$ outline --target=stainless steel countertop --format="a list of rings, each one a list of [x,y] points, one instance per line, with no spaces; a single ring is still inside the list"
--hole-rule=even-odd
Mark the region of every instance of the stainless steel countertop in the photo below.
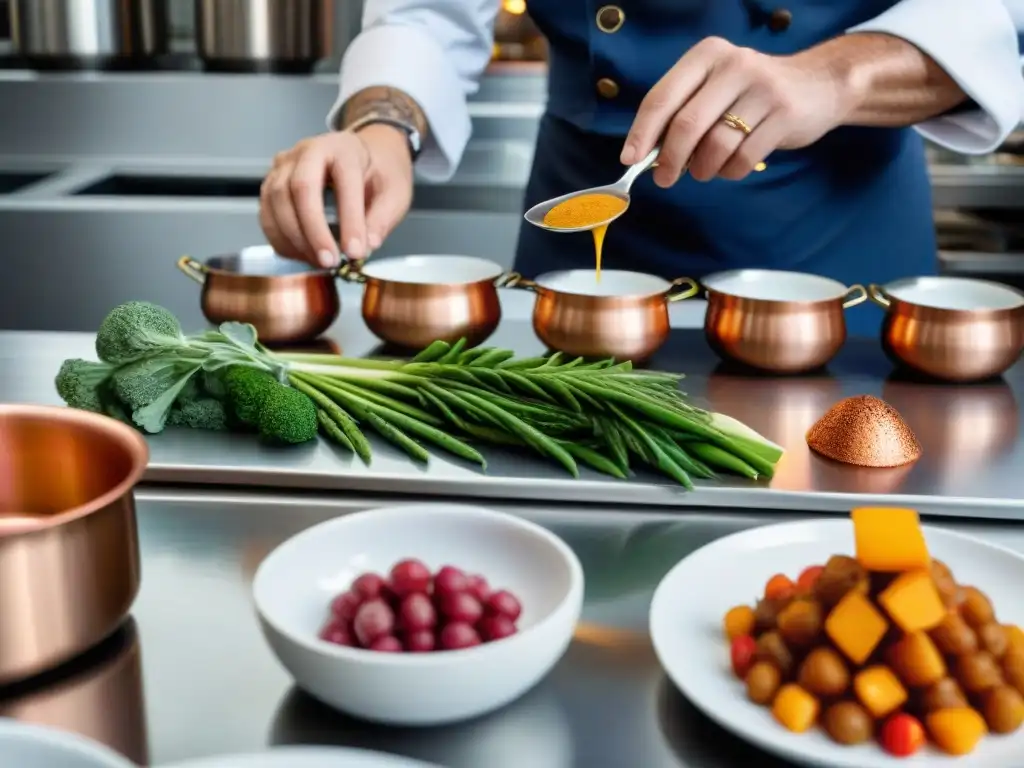
[[[479,721],[438,729],[410,730],[373,727],[336,714],[296,690],[263,641],[250,605],[249,588],[257,563],[277,544],[304,528],[331,517],[393,500],[358,501],[310,495],[285,497],[253,492],[201,492],[144,489],[138,493],[143,582],[130,625],[98,650],[38,683],[0,691],[0,714],[75,730],[111,745],[137,761],[159,766],[185,759],[294,743],[334,743],[400,753],[451,768],[722,768],[750,764],[783,766],[731,737],[695,712],[663,676],[647,635],[647,611],[654,586],[675,562],[709,541],[738,530],[779,520],[778,516],[699,511],[675,515],[624,507],[576,509],[546,505],[494,505],[545,525],[563,537],[580,556],[586,575],[587,591],[582,623],[566,656],[547,679],[520,701]],[[947,526],[1024,552],[1024,527],[958,522]]]
[[[712,484],[704,482],[691,494],[647,474],[627,483],[588,472],[575,481],[541,459],[489,449],[490,465],[487,475],[437,453],[427,469],[416,465],[388,445],[375,442],[375,459],[369,468],[323,442],[286,449],[265,448],[247,435],[224,435],[172,430],[150,440],[152,462],[145,478],[150,482],[281,487],[352,492],[532,500],[536,501],[718,507],[760,510],[844,512],[857,503],[908,504],[931,514],[997,518],[1024,518],[1024,458],[1019,401],[1024,390],[1024,366],[1018,365],[1001,381],[975,386],[921,384],[898,379],[874,339],[850,339],[825,376],[789,378],[737,376],[720,365],[694,326],[702,322],[703,302],[683,302],[673,314],[673,324],[679,326],[651,366],[687,374],[682,387],[697,401],[741,420],[787,448],[771,486],[735,478]],[[840,398],[865,393],[881,396],[901,411],[923,443],[924,457],[911,467],[888,470],[851,468],[822,459],[809,452],[803,436],[814,421]],[[51,382],[63,358],[94,355],[89,334],[0,333],[0,401],[59,404]],[[526,320],[531,296],[505,291],[506,318],[488,344],[512,348],[527,356],[544,351]],[[349,355],[364,355],[379,348],[358,317],[357,293],[345,286],[342,316],[330,334]]]

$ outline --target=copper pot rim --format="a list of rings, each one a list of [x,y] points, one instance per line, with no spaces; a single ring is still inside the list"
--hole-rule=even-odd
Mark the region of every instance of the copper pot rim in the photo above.
[[[1014,306],[998,308],[961,309],[931,306],[910,301],[894,295],[891,290],[909,285],[922,280],[943,280],[942,276],[930,276],[926,278],[905,278],[880,285],[871,284],[868,288],[869,298],[889,313],[894,311],[917,318],[933,315],[935,319],[961,323],[975,321],[1004,320],[1024,313],[1024,293],[1014,287],[990,280],[956,277],[952,279],[990,286],[1017,296],[1020,302]]]
[[[644,293],[612,295],[598,295],[557,289],[544,284],[544,281],[557,275],[591,270],[561,270],[540,275],[532,281],[514,272],[509,274],[504,284],[505,287],[527,289],[541,296],[558,300],[598,307],[625,308],[644,306],[653,303],[667,304],[691,298],[699,292],[699,284],[690,277],[679,277],[672,280],[667,280],[656,275],[628,270],[612,270],[602,271],[602,276],[609,274],[626,274],[652,278],[664,284],[664,288]]]
[[[811,273],[788,270],[778,270],[754,268],[743,268],[718,272],[705,276],[700,282],[709,300],[713,297],[734,303],[754,306],[761,305],[772,311],[801,310],[847,304],[844,308],[849,308],[868,299],[866,289],[858,283],[847,286],[840,281]],[[834,284],[836,288],[836,294],[825,298],[800,300],[789,299],[757,298],[744,296],[708,286],[708,282],[712,280],[749,272],[762,273],[766,275],[809,277]]]
[[[127,450],[131,460],[131,468],[127,475],[108,491],[85,503],[57,513],[29,521],[21,519],[11,523],[0,524],[0,538],[50,529],[91,515],[130,493],[142,478],[149,462],[149,447],[144,437],[135,429],[110,417],[67,407],[20,404],[0,404],[0,426],[6,418],[27,418],[80,425],[109,437]]]
[[[332,281],[338,276],[339,268],[328,269],[316,267],[278,255],[270,246],[249,246],[234,252],[217,254],[201,260],[186,256],[180,257],[178,265],[179,269],[200,282],[205,282],[195,275],[200,275],[204,278],[216,278],[247,283],[261,283],[272,284],[304,282],[313,279],[321,280],[328,277]],[[250,253],[252,258],[296,266],[296,271],[279,274],[252,274],[225,268],[218,265],[230,259],[243,259]]]
[[[411,289],[425,290],[438,289],[466,289],[484,286],[495,287],[510,274],[498,263],[481,257],[458,254],[406,254],[408,255],[383,258],[372,263],[348,261],[333,272],[342,278],[356,282],[375,283],[382,286],[396,286]],[[372,269],[386,262],[408,262],[412,260],[431,260],[439,261],[455,259],[472,261],[490,267],[490,272],[481,278],[450,281],[439,281],[419,282],[379,276],[367,272],[367,268]]]

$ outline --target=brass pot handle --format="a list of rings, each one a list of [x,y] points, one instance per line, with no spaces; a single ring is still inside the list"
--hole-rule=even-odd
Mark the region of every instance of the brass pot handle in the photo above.
[[[867,297],[875,304],[887,310],[891,305],[891,300],[882,286],[875,284],[870,284],[867,289]]]
[[[671,303],[681,301],[695,296],[700,290],[699,284],[691,278],[687,277],[679,277],[671,282],[671,286],[669,290],[666,294],[666,301]],[[676,290],[685,286],[682,290]]]
[[[517,272],[512,271],[502,275],[497,278],[495,282],[496,287],[501,288],[509,288],[535,291],[537,287],[535,282],[524,277]]]
[[[869,295],[868,291],[863,285],[857,284],[850,286],[844,297],[842,307],[846,309],[859,305],[868,299]]]
[[[350,283],[363,284],[368,280],[361,272],[362,262],[343,258],[341,264],[332,270],[332,275],[336,278],[340,278]]]
[[[177,266],[180,271],[198,284],[203,285],[208,271],[204,265],[189,256],[185,255],[177,261]]]

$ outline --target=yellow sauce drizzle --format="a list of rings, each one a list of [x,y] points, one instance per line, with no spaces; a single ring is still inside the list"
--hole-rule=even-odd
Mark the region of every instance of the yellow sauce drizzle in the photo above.
[[[608,226],[606,222],[622,213],[629,204],[626,200],[611,194],[597,193],[590,193],[576,196],[562,202],[555,206],[545,214],[543,221],[545,225],[554,229],[567,229],[588,228],[592,229],[595,248],[596,263],[595,273],[596,281],[600,281],[603,245]]]

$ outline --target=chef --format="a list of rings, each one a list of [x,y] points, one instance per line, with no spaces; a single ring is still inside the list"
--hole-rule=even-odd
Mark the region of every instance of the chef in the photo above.
[[[1024,86],[1016,25],[1024,15],[1024,0],[617,0],[529,0],[528,12],[549,41],[549,100],[540,127],[525,205],[614,180],[661,140],[660,165],[634,186],[631,206],[607,233],[605,264],[674,278],[750,266],[814,272],[851,285],[935,273],[937,265],[931,198],[922,137],[961,154],[985,154],[1000,146],[1024,115]],[[262,186],[260,222],[270,242],[284,255],[326,266],[339,262],[339,249],[360,260],[378,247],[411,207],[414,174],[439,182],[451,177],[471,136],[467,101],[489,61],[498,0],[366,0],[362,31],[343,56],[339,97],[328,118],[329,130],[279,154]],[[593,242],[584,234],[555,234],[523,224],[514,268],[525,275],[594,265]],[[324,185],[333,186],[339,203],[340,245],[329,232],[321,200]],[[868,332],[878,319],[860,309],[847,313],[854,331]]]

